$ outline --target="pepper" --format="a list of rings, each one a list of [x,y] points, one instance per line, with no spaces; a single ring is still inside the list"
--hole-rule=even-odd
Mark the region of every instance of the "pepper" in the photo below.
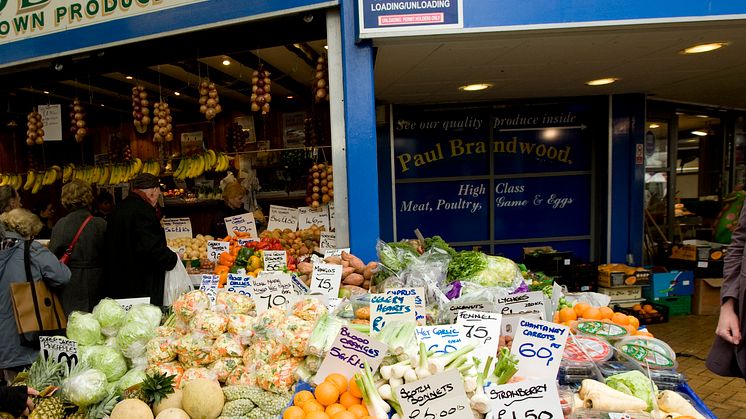
[[[228,273],[230,267],[225,265],[216,265],[214,270],[213,273],[217,275],[222,275],[220,274]]]
[[[249,259],[253,252],[251,249],[245,247],[240,249],[237,256],[236,257],[235,265],[240,265],[238,266],[244,267],[249,263]]]
[[[237,264],[235,264],[230,268],[229,273],[234,274],[238,274],[238,269],[239,269],[243,268]]]
[[[222,253],[221,253],[218,259],[218,264],[221,265],[228,267],[232,266],[235,263],[236,257],[230,253],[224,252]]]

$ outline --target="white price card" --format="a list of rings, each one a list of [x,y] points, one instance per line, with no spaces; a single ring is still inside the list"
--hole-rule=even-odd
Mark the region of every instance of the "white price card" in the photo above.
[[[250,237],[257,238],[258,236],[255,219],[254,218],[253,213],[249,212],[248,213],[227,217],[224,218],[226,229],[230,236],[235,236],[237,232],[244,233],[248,233]]]
[[[38,105],[38,111],[41,117],[43,123],[44,137],[44,141],[62,141],[62,113],[60,104],[52,104],[48,105]]]
[[[70,368],[78,364],[78,349],[77,344],[75,341],[59,336],[39,336],[40,346],[40,352],[43,359],[52,360],[58,363],[66,363]]]
[[[254,298],[256,303],[257,314],[261,314],[269,308],[286,306],[297,294],[290,275],[282,272],[274,272],[262,271],[254,281],[252,285]]]
[[[350,253],[350,248],[341,248],[337,249],[329,249],[324,251],[324,258],[326,258],[332,256],[341,256],[343,252]]]
[[[409,288],[388,288],[384,290],[385,294],[405,296],[415,296],[415,318],[418,326],[423,326],[426,324],[426,320],[425,316],[426,314],[424,300],[424,287],[413,287]]]
[[[469,311],[465,310],[458,313],[457,324],[461,329],[461,336],[467,344],[472,344],[476,345],[473,356],[485,363],[490,356],[495,357],[498,350],[502,318],[501,314],[487,312]]]
[[[497,299],[496,305],[497,307],[496,312],[506,315],[513,314],[520,314],[536,312],[541,313],[542,319],[545,313],[546,297],[542,291],[534,291],[530,292],[517,294]]]
[[[207,294],[207,295],[210,300],[212,305],[214,305],[216,300],[219,281],[219,275],[206,274],[202,274],[201,277],[202,277],[199,289]]]
[[[427,350],[432,351],[437,354],[445,354],[453,352],[460,349],[466,345],[465,341],[460,337],[461,329],[459,325],[436,325],[434,326],[418,326],[416,329],[416,335],[419,342],[425,343]]]
[[[311,279],[311,291],[320,293],[325,295],[328,297],[337,297],[340,289],[342,272],[343,267],[341,265],[327,264],[314,264]]]
[[[163,218],[162,223],[167,240],[186,237],[187,238],[192,238],[192,227],[190,218],[186,217],[181,218]]]
[[[274,205],[270,205],[269,219],[267,229],[270,230],[278,229],[282,230],[289,229],[296,232],[298,225],[298,209]]]
[[[471,409],[469,400],[466,395],[461,376],[457,369],[451,369],[444,372],[410,383],[399,386],[394,392],[404,413],[403,418],[435,418],[458,419],[474,419]]]
[[[336,249],[337,246],[336,241],[336,233],[332,232],[322,231],[320,234],[319,247],[320,251],[326,255],[326,252]]]
[[[252,287],[250,281],[249,276],[245,275],[233,274],[228,273],[227,279],[226,290],[229,292],[233,292],[251,297],[252,297]]]
[[[492,384],[485,388],[485,393],[490,401],[490,412],[486,418],[499,419],[560,419],[564,418],[556,383],[554,378],[547,378],[539,380],[531,380],[501,385]]]
[[[133,306],[143,304],[150,304],[150,297],[140,297],[136,298],[116,299],[117,302],[123,307],[125,311],[129,311]]]
[[[264,271],[282,271],[287,265],[287,254],[285,250],[280,251],[274,250],[266,250],[262,252],[263,256],[263,263]]]
[[[298,207],[298,229],[300,230],[309,228],[312,226],[323,227],[327,230],[329,230],[329,210],[327,206],[322,206],[316,209],[309,207]]]
[[[379,334],[387,322],[415,322],[415,296],[401,296],[382,294],[371,294],[370,301],[370,332],[371,336],[375,336]]]
[[[456,301],[452,301],[445,304],[445,307],[441,316],[445,316],[444,322],[451,324],[455,323],[458,315],[458,312],[464,310],[491,312],[496,312],[496,308],[494,304],[486,301],[482,302],[471,302],[467,303]]]
[[[245,247],[247,243],[259,241],[259,239],[257,238],[240,238],[236,240],[240,247]]]
[[[340,373],[346,376],[348,380],[361,371],[364,367],[364,362],[367,362],[372,371],[375,371],[381,363],[387,352],[387,345],[377,340],[346,326],[342,326],[333,343],[329,352],[324,358],[314,379],[315,385],[323,382],[324,378],[332,373]]]
[[[230,248],[230,243],[222,241],[207,241],[207,259],[213,262],[217,261],[221,253],[229,252]]]
[[[570,332],[568,327],[550,322],[532,320],[525,318],[521,318],[510,352],[517,357],[519,362],[517,375],[524,378],[539,379],[545,378],[555,380],[562,358],[566,341]]]

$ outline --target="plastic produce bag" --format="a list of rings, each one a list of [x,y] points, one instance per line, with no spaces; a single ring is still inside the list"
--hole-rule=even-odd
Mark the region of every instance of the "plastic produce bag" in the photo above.
[[[319,299],[311,297],[304,297],[296,301],[291,308],[292,314],[304,320],[313,322],[317,321],[319,317],[328,311],[326,307]]]
[[[278,326],[276,332],[276,338],[279,342],[287,347],[293,356],[304,356],[309,338],[314,327],[314,323],[293,315],[286,317]]]
[[[190,322],[190,328],[194,331],[198,331],[206,333],[209,337],[216,338],[226,331],[229,320],[227,315],[208,310],[204,310],[194,316]]]
[[[195,290],[187,293],[178,298],[172,305],[173,310],[180,319],[188,323],[196,314],[202,311],[210,309],[210,300],[205,292],[199,290]]]
[[[243,354],[243,347],[240,336],[228,333],[224,333],[216,339],[213,345],[213,352],[216,356],[223,357],[241,357]]]
[[[144,356],[146,351],[146,346],[149,340],[155,335],[154,328],[144,323],[136,321],[124,324],[117,335],[116,340],[117,346],[124,356],[131,359]]]
[[[198,332],[194,332],[184,336],[178,340],[177,352],[179,361],[187,368],[191,367],[204,366],[209,365],[217,359],[216,355],[213,351],[214,340],[204,333]]]
[[[247,315],[255,311],[255,302],[251,297],[238,293],[226,291],[222,291],[217,294],[214,312],[228,314],[240,314]]]
[[[67,327],[67,337],[81,345],[96,345],[104,341],[100,325],[93,315],[94,314],[75,311],[71,313],[71,314],[68,320]]]
[[[243,367],[243,360],[239,357],[227,357],[219,359],[209,367],[212,371],[216,373],[219,381],[224,383],[231,373],[235,368],[240,366]]]
[[[218,377],[217,373],[208,368],[202,367],[193,367],[185,370],[183,375],[181,379],[181,386],[192,380],[199,379],[204,379],[213,381],[218,382]]]
[[[91,348],[86,357],[87,363],[93,368],[102,372],[106,375],[108,382],[114,382],[120,379],[128,370],[126,361],[118,349],[103,345],[96,345]]]
[[[80,407],[85,407],[99,402],[105,398],[108,390],[106,374],[96,369],[90,369],[85,369],[80,372],[74,373],[67,377],[62,384],[62,390],[65,398],[74,404]]]
[[[165,277],[165,282],[163,300],[164,306],[169,306],[182,295],[193,290],[194,287],[183,263],[179,259],[174,268],[166,272]]]
[[[333,343],[342,326],[346,324],[345,320],[329,314],[324,314],[318,320],[312,330],[311,334],[308,339],[305,354],[315,356],[321,358],[330,350]]]
[[[183,366],[178,362],[170,362],[166,363],[161,363],[149,365],[146,370],[145,370],[147,374],[162,374],[171,375],[175,376],[174,380],[174,384],[175,388],[179,388],[181,381],[183,375],[185,370]]]
[[[261,388],[265,390],[277,393],[284,393],[290,390],[290,389],[296,381],[296,370],[301,364],[303,358],[295,357],[275,363],[262,365],[256,372],[257,381],[257,385]]]
[[[252,371],[256,371],[263,365],[285,360],[291,357],[289,349],[284,345],[273,339],[258,341],[255,342],[244,351],[243,356],[244,365]]]
[[[149,304],[139,304],[131,307],[126,316],[125,317],[125,325],[134,322],[140,323],[149,327],[152,332],[160,325],[163,315],[163,313],[159,307]]]
[[[147,359],[149,364],[168,362],[175,360],[177,355],[176,351],[177,341],[173,336],[156,336],[147,343],[146,350]]]
[[[108,337],[115,336],[119,329],[122,325],[126,316],[126,312],[120,304],[114,300],[109,298],[104,298],[93,308],[92,313],[94,317],[99,323],[103,334]]]

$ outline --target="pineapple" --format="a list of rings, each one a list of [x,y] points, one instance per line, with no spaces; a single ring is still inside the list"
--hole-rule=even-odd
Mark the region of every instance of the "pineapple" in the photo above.
[[[152,406],[157,404],[169,394],[174,392],[173,386],[175,376],[173,375],[155,373],[153,374],[148,374],[142,383],[136,385],[126,390],[124,396],[126,398],[136,398]]]
[[[31,366],[26,372],[25,380],[27,385],[40,391],[41,397],[36,398],[34,402],[36,406],[29,416],[30,419],[60,419],[64,418],[64,405],[62,401],[58,396],[54,394],[58,387],[61,383],[65,369],[65,364],[57,362],[51,359],[45,359],[40,356]]]
[[[110,392],[102,401],[88,407],[84,410],[80,409],[75,413],[66,419],[98,419],[108,417],[116,404],[119,402],[119,396],[114,392]]]
[[[42,398],[36,402],[36,406],[29,416],[29,419],[64,419],[65,415],[63,402],[59,397],[52,396]]]

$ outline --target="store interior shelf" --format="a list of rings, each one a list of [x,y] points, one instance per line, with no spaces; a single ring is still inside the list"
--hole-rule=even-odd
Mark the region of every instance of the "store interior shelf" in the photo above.
[[[257,193],[257,199],[269,200],[276,199],[292,199],[301,198],[305,197],[306,192],[303,190],[295,190],[290,192],[286,191],[275,191],[261,192]]]

